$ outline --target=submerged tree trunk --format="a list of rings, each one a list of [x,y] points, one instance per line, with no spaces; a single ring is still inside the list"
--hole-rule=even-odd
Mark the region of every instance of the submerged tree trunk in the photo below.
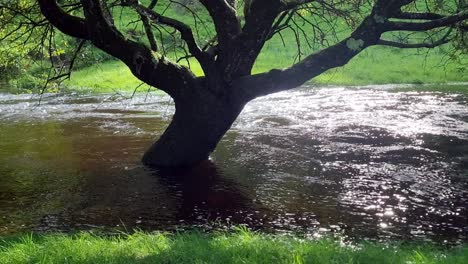
[[[298,35],[304,35],[308,43],[306,31],[298,26],[294,18],[296,15],[312,26],[313,32],[323,32],[321,27],[312,25],[314,12],[304,16],[295,11],[302,9],[306,10],[311,1],[297,0],[280,1],[265,0],[245,1],[244,23],[238,17],[236,0],[222,1],[200,0],[211,18],[217,35],[203,47],[198,46],[198,40],[191,26],[177,19],[164,16],[164,12],[158,12],[154,1],[148,6],[141,5],[138,1],[122,1],[120,6],[137,12],[145,24],[151,23],[174,29],[183,41],[188,53],[178,60],[194,57],[200,64],[206,76],[199,78],[189,69],[169,60],[157,50],[157,44],[150,27],[146,27],[147,38],[153,41],[150,49],[144,43],[131,40],[116,26],[107,2],[102,0],[80,0],[77,8],[83,11],[80,17],[71,13],[75,8],[62,8],[58,0],[38,0],[39,7],[46,20],[67,35],[89,41],[98,48],[124,62],[138,79],[169,94],[176,102],[176,112],[170,125],[161,137],[144,155],[143,162],[149,166],[164,167],[190,166],[206,159],[238,116],[245,103],[257,97],[294,88],[327,71],[345,64],[369,46],[384,45],[405,48],[429,48],[441,45],[455,39],[463,40],[464,24],[468,18],[468,11],[463,1],[451,8],[452,14],[433,13],[434,5],[427,5],[425,12],[407,12],[406,6],[418,2],[414,0],[377,0],[371,5],[361,9],[367,13],[357,12],[355,17],[351,15],[362,1],[350,1],[358,5],[318,3],[313,9],[322,10],[323,18],[340,14],[354,26],[355,18],[361,20],[349,36],[341,41],[309,55],[287,69],[275,69],[261,74],[251,74],[252,68],[266,42],[284,29],[291,29]],[[381,38],[386,32],[425,32],[432,35],[429,42],[413,43],[403,43]],[[34,30],[39,25],[45,26],[49,33],[49,24],[41,22],[30,23]],[[10,9],[34,22],[29,15]],[[324,42],[323,35],[315,41]],[[8,35],[16,31],[24,29],[20,26]],[[326,21],[322,21],[325,25],[334,27]],[[411,33],[405,37],[411,39]]]
[[[244,105],[243,103],[224,100],[218,96],[206,92],[202,94],[196,94],[184,95],[182,99],[175,99],[176,111],[170,124],[161,136],[147,151],[143,157],[143,163],[151,167],[181,167],[192,166],[207,159],[223,136],[229,129],[240,113]]]

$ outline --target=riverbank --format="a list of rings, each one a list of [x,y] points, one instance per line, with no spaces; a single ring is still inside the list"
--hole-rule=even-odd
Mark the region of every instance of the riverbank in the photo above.
[[[443,64],[443,55],[432,53],[427,57],[415,54],[415,51],[399,50],[383,47],[376,47],[368,50],[343,67],[329,71],[310,81],[311,84],[324,85],[343,85],[350,86],[376,84],[442,84],[454,82],[468,82],[468,75],[463,73],[467,69],[454,63]],[[148,87],[135,78],[130,71],[122,62],[113,60],[84,68],[73,73],[70,81],[65,82],[64,86],[71,90],[100,92],[133,91],[138,87],[137,91],[146,91]],[[284,68],[290,66],[293,62],[287,51],[277,50],[273,47],[266,47],[256,63],[253,73],[262,73],[274,68]],[[203,75],[202,69],[194,60],[190,64],[192,72],[199,76]]]
[[[151,263],[322,263],[446,263],[455,264],[468,263],[468,246],[459,246],[448,249],[444,249],[426,244],[398,244],[390,245],[367,243],[355,245],[347,245],[330,239],[308,240],[290,236],[276,236],[250,232],[245,230],[239,230],[233,233],[223,233],[209,234],[197,232],[165,233],[148,233],[140,232],[130,235],[125,234],[109,236],[89,233],[81,233],[72,235],[62,234],[25,235],[12,238],[0,238],[0,263]]]
[[[462,83],[468,82],[468,76],[466,66],[454,62],[444,63],[444,55],[433,51],[427,56],[417,55],[414,50],[399,50],[386,47],[374,47],[365,51],[343,67],[331,70],[311,80],[308,84],[321,85],[334,85],[355,86],[375,84],[433,84]],[[109,60],[79,69],[73,72],[70,79],[62,83],[60,87],[62,91],[101,93],[128,92],[132,93],[133,91],[146,92],[150,87],[134,77],[128,68],[122,62],[115,60]],[[268,71],[274,68],[284,68],[290,66],[293,62],[290,49],[279,49],[275,43],[266,46],[264,51],[259,58],[252,73],[259,73]],[[32,78],[29,73],[25,72],[9,82],[9,89],[0,87],[0,91],[17,93],[32,92],[39,92],[43,87],[45,78]],[[200,66],[195,60],[190,60],[190,68],[197,76],[202,76],[203,72]],[[56,92],[59,88],[55,85],[50,85],[49,92]]]
[[[369,47],[343,67],[331,70],[313,79],[310,83],[321,85],[354,85],[415,83],[413,84],[443,84],[451,82],[468,82],[468,56],[462,52],[453,52],[453,47],[448,44],[432,49],[401,49],[382,46]],[[48,83],[48,92],[56,92],[62,90],[99,93],[120,92],[147,91],[148,87],[133,76],[127,66],[101,51],[90,45],[85,45],[74,64],[75,69],[70,79],[59,85],[53,81]],[[325,36],[325,41],[319,46],[316,40],[306,39],[289,30],[283,31],[281,35],[276,35],[266,43],[254,66],[253,73],[259,73],[290,66],[306,56],[322,49],[348,36],[351,30],[344,21],[337,19],[333,31],[339,33]],[[2,66],[7,70],[0,72],[0,81],[9,79],[8,88],[0,83],[0,92],[27,93],[41,93],[50,73],[49,54],[37,54],[31,57],[24,54],[35,54],[25,45],[19,51],[8,46],[4,47],[12,59],[5,59]],[[113,8],[114,16],[119,18],[118,28],[125,36],[141,43],[145,43],[145,32],[141,24],[134,23],[140,19],[136,13],[125,9],[121,10]],[[164,10],[166,15],[180,20],[193,28],[198,27],[191,16],[172,1],[162,0],[158,2],[160,8],[167,6]],[[184,52],[173,50],[172,40],[173,36],[167,32],[160,32],[158,40],[162,48],[160,52],[174,61],[187,56]],[[67,60],[71,60],[78,45],[75,41],[59,34],[55,37],[59,48],[56,52]],[[196,38],[200,45],[215,37],[213,26],[208,22],[204,29],[196,32]],[[199,64],[193,59],[179,61],[189,67],[196,75],[201,76],[203,72]],[[211,21],[209,14],[202,8],[196,11],[200,21]],[[298,40],[309,45],[302,45],[298,56]],[[304,32],[315,32],[315,27],[313,30],[303,25]],[[141,0],[142,4],[149,5],[150,0]],[[14,50],[20,54],[11,54]]]

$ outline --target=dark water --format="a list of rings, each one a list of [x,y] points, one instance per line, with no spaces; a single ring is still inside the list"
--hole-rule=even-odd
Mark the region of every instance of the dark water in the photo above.
[[[173,111],[172,102],[166,97],[142,94],[128,100],[117,95],[94,96],[45,96],[41,105],[37,105],[38,98],[30,95],[0,95],[0,235],[23,231],[61,231],[91,229],[119,229],[170,230],[195,227],[208,228],[221,228],[243,223],[252,228],[275,232],[299,232],[314,236],[335,233],[353,238],[385,239],[411,239],[455,243],[468,240],[468,98],[462,95],[435,93],[395,92],[388,86],[357,89],[334,88],[314,89],[301,89],[258,99],[247,106],[236,123],[219,145],[211,160],[189,171],[154,171],[144,168],[139,161],[143,152],[164,129]]]

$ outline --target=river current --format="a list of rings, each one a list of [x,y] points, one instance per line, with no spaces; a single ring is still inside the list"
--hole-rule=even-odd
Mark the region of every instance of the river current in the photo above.
[[[156,171],[141,166],[140,159],[145,149],[164,131],[175,108],[170,98],[154,93],[138,94],[133,97],[118,95],[44,95],[39,105],[39,96],[0,94],[0,234],[31,231],[110,230],[173,230],[193,228],[215,229],[241,225],[270,232],[295,232],[314,237],[332,234],[348,237],[379,240],[396,239],[426,240],[451,243],[468,242],[468,99],[467,95],[409,91],[389,86],[369,86],[357,88],[333,87],[305,87],[260,98],[248,104],[232,128],[222,140],[209,160],[190,170]]]

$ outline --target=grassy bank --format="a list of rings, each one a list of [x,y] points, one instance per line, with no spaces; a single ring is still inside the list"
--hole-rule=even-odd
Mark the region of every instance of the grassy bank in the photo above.
[[[57,234],[39,235],[28,235],[0,240],[0,263],[152,263],[415,263],[468,263],[468,246],[445,250],[426,245],[400,245],[386,246],[367,243],[355,246],[347,246],[331,240],[320,240],[316,241],[306,240],[290,237],[264,235],[245,231],[239,231],[231,234],[223,233],[209,235],[204,233],[188,232],[175,234],[153,233],[136,233],[132,235],[108,236],[99,236],[88,233],[83,233],[72,235]]]
[[[427,57],[415,54],[415,51],[397,50],[391,48],[375,47],[364,52],[345,66],[337,69],[331,70],[310,81],[310,82],[326,85],[352,85],[414,83],[418,84],[429,83],[468,82],[468,75],[463,73],[463,67],[454,63],[442,65],[442,55],[435,53]],[[72,75],[71,80],[64,83],[65,86],[74,90],[90,90],[96,92],[133,91],[142,82],[135,78],[124,64],[118,61],[111,60],[106,62],[88,67],[77,71]],[[274,68],[282,68],[290,66],[293,62],[287,50],[277,50],[273,47],[267,47],[261,55],[254,68],[254,73],[264,72]],[[191,68],[194,73],[200,76],[204,73],[196,62],[191,61]],[[141,86],[139,90],[144,91],[146,86]]]
[[[458,54],[458,63],[447,63],[447,51],[451,49],[450,44],[430,50],[428,54],[428,49],[412,50],[375,46],[365,50],[344,67],[333,69],[310,81],[322,85],[356,85],[379,84],[468,82],[468,76],[467,72],[468,58],[465,54]],[[124,64],[90,45],[85,45],[74,65],[76,70],[72,75],[71,80],[65,82],[61,87],[73,91],[100,92],[132,91],[142,83],[135,78]],[[39,54],[37,58],[27,57],[19,61],[14,55],[14,65],[3,78],[0,71],[0,79],[8,80],[8,85],[0,85],[0,91],[6,91],[19,93],[26,92],[40,92],[44,86],[49,71],[48,54]],[[272,69],[290,67],[294,62],[297,55],[297,35],[286,29],[281,36],[277,35],[266,43],[253,69],[253,73],[265,72]],[[127,8],[122,9],[113,8],[117,28],[127,37],[138,42],[148,44],[143,27],[141,23],[133,23],[139,19],[138,14]],[[174,3],[168,9],[169,0],[159,0],[158,5],[159,10],[164,10],[166,16],[180,20],[193,28],[196,24],[191,16],[185,9]],[[199,6],[194,6],[200,20],[207,24],[200,30],[196,30],[197,40],[200,46],[216,35],[210,17],[205,9]],[[179,49],[174,49],[174,42],[171,35],[164,31],[157,35],[161,53],[165,53],[168,58],[173,60],[186,54]],[[56,38],[59,48],[58,54],[71,59],[78,44],[71,38],[58,34]],[[315,41],[306,38],[300,34],[302,57],[324,48]],[[338,33],[338,39],[343,39],[349,35],[351,31],[342,18],[323,18],[336,20],[334,28]],[[204,75],[201,67],[195,60],[191,60],[190,65],[193,72],[199,76]],[[55,93],[58,89],[57,82],[50,82],[48,91]],[[337,43],[334,34],[327,34],[326,39],[330,44]],[[306,25],[302,25],[304,32],[312,34],[316,30]],[[146,91],[148,87],[143,84],[138,90]],[[141,4],[148,5],[150,0],[142,0]],[[329,31],[328,26],[321,24],[325,31]],[[29,54],[26,46],[23,54]],[[2,54],[10,54],[9,48]],[[187,67],[188,62],[181,60]],[[311,42],[311,46],[303,44]]]

